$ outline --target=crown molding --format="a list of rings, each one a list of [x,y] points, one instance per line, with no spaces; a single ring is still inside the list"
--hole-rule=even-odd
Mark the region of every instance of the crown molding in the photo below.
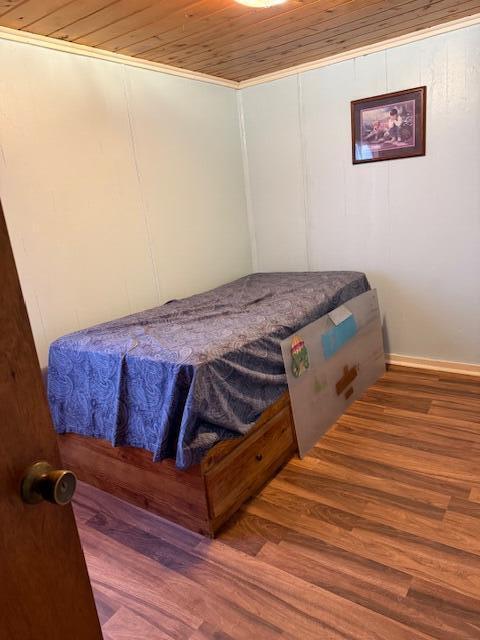
[[[269,82],[286,77],[385,50],[464,28],[480,24],[480,12],[470,16],[455,20],[369,45],[361,47],[310,62],[294,66],[239,82],[181,68],[154,62],[105,50],[6,27],[0,26],[0,39],[13,41],[31,45],[112,62],[208,83],[236,89],[241,89]]]
[[[148,70],[227,87],[237,89],[240,83],[206,74],[146,60],[84,45],[23,31],[0,26],[0,39],[12,41],[88,57]]]
[[[452,21],[379,42],[374,44],[361,47],[314,61],[294,66],[274,72],[258,76],[254,78],[242,81],[238,83],[238,88],[241,89],[269,82],[289,76],[320,68],[344,61],[382,51],[453,31],[475,25],[480,24],[480,12],[473,15]]]

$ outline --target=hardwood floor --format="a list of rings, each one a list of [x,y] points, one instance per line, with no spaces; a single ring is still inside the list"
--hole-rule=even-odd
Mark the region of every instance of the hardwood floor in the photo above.
[[[216,541],[207,540],[85,485],[79,488],[75,510],[104,633],[105,640],[311,640],[478,640],[480,636],[480,378],[392,367],[383,378],[358,400],[303,460],[294,459],[224,527]]]

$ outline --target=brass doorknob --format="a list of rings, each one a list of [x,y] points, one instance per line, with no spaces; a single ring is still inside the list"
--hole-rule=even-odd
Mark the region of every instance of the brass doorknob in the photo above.
[[[71,500],[74,494],[76,486],[76,477],[73,472],[66,470],[56,470],[48,463],[44,461],[33,463],[26,471],[21,482],[21,492],[22,500],[29,504],[36,504],[44,500],[62,506],[68,504]]]

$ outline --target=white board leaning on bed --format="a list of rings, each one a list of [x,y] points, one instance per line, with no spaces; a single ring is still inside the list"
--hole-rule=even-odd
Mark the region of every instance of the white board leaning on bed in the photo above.
[[[281,343],[282,353],[285,365],[300,457],[304,457],[326,431],[346,409],[356,399],[385,372],[385,364],[380,315],[376,290],[370,290],[354,298],[317,320],[307,325]]]

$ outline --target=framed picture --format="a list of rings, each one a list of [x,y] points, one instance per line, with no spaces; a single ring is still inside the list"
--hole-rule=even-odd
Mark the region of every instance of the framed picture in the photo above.
[[[352,158],[354,164],[419,156],[425,155],[426,99],[426,86],[352,101],[351,106],[352,136]]]

